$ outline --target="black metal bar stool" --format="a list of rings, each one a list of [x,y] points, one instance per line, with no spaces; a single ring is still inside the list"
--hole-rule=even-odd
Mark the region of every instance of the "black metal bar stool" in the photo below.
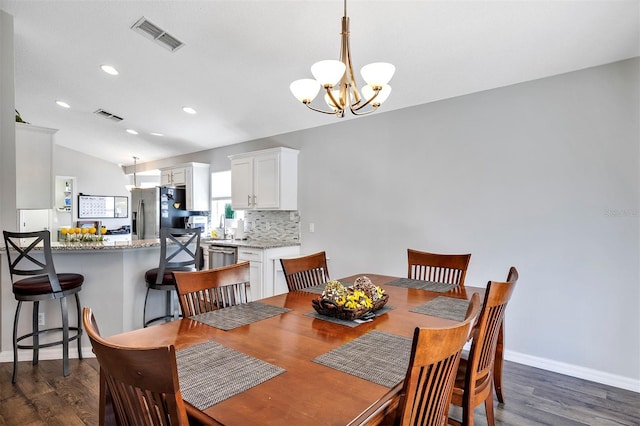
[[[14,357],[12,383],[16,383],[18,358],[18,349],[33,349],[32,365],[38,365],[39,349],[62,344],[63,348],[63,373],[65,377],[69,375],[69,342],[77,339],[78,351],[78,358],[82,360],[81,341],[82,330],[80,301],[78,294],[84,281],[84,276],[76,273],[63,273],[57,274],[53,264],[49,231],[26,232],[22,233],[3,231],[11,277],[13,293],[18,303],[15,314],[13,330],[13,353]],[[62,326],[40,330],[38,323],[39,301],[60,299]],[[18,326],[20,313],[23,302],[33,302],[32,332],[18,337]],[[77,314],[77,327],[70,327],[68,319],[67,296],[75,295]],[[40,343],[40,336],[53,332],[62,332],[62,339],[54,342]],[[31,345],[18,343],[29,338],[33,339]],[[15,276],[31,276],[16,281]],[[42,252],[42,256],[34,255],[38,252]],[[44,262],[38,259],[44,257]],[[22,241],[26,241],[24,248]]]
[[[202,269],[203,259],[200,243],[201,228],[186,229],[182,228],[162,228],[160,235],[161,251],[159,267],[146,271],[145,280],[147,288],[143,311],[143,323],[145,327],[154,322],[161,320],[168,320],[179,317],[177,305],[174,301],[174,295],[178,295],[172,271],[193,271]],[[164,315],[147,320],[146,310],[150,290],[157,290],[164,291],[166,299]]]

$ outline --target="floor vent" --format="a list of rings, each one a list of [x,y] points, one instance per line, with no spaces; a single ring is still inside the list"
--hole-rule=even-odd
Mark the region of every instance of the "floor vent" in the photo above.
[[[144,17],[142,17],[130,28],[135,31],[152,40],[171,51],[175,51],[184,45],[184,43],[174,37],[148,20]]]
[[[101,117],[112,120],[118,122],[122,121],[124,119],[114,114],[108,112],[102,109],[97,109],[99,110],[94,111],[94,114]]]

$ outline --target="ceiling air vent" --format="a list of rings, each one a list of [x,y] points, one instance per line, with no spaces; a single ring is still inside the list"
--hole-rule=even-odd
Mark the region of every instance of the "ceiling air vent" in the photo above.
[[[149,21],[145,17],[141,17],[131,28],[135,31],[152,40],[173,52],[183,46],[185,44],[169,34],[165,31]]]
[[[102,109],[97,109],[99,110],[94,111],[94,114],[101,117],[112,120],[118,122],[122,121],[124,119],[114,114],[108,112]]]

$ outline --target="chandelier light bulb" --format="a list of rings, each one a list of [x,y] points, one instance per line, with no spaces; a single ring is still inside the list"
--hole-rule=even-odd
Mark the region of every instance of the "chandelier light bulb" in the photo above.
[[[324,95],[324,99],[326,103],[332,110],[337,111],[342,108],[336,105],[335,105],[328,93]],[[340,102],[340,91],[338,90],[332,90],[331,92],[334,98],[339,102]]]
[[[312,65],[311,70],[313,77],[324,87],[329,86],[333,87],[336,86],[344,74],[347,66],[342,62],[337,60],[323,60]]]
[[[382,104],[389,96],[391,92],[391,86],[385,84],[380,91],[377,96],[372,102],[372,104]],[[365,100],[369,100],[375,95],[375,91],[371,85],[365,85],[362,89],[362,94]]]
[[[300,79],[295,81],[290,84],[290,89],[292,93],[299,101],[304,103],[313,101],[321,88],[320,84],[316,80],[310,79]]]
[[[395,71],[395,66],[389,63],[379,62],[366,65],[361,69],[361,74],[366,83],[372,86],[383,86],[389,83]]]

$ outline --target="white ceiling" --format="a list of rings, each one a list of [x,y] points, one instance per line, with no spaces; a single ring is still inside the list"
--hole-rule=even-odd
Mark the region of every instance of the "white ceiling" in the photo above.
[[[342,1],[113,1],[61,1],[0,0],[0,8],[14,16],[16,107],[24,119],[32,124],[59,129],[57,144],[128,166],[135,155],[145,162],[337,122],[339,118],[309,111],[291,95],[288,86],[294,79],[311,77],[309,66],[319,59],[338,59]],[[398,68],[391,82],[393,93],[381,109],[388,111],[640,56],[639,1],[377,1],[349,0],[348,13],[351,20],[351,44],[354,66],[357,70],[369,62],[388,61]],[[173,53],[129,29],[142,15],[186,44]],[[100,107],[125,119],[119,124],[92,114]],[[98,66],[109,63],[121,72],[116,77],[105,74]],[[199,114],[190,116],[180,110],[185,104],[194,107]],[[62,99],[71,105],[70,109],[59,108],[53,101]],[[136,137],[125,132],[128,127],[140,132]],[[164,137],[150,136],[151,132],[163,133]]]

